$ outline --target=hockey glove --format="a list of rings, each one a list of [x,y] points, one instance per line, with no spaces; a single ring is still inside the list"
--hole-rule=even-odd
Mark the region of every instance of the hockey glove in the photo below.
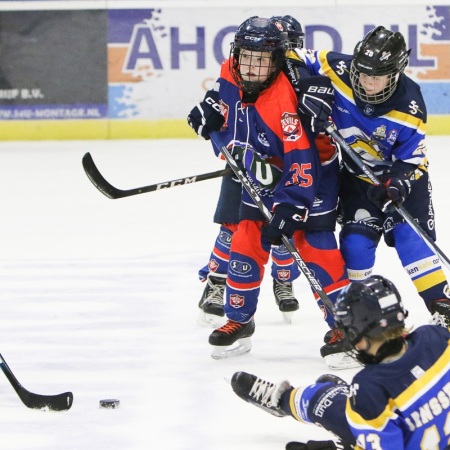
[[[215,91],[211,90],[206,93],[204,100],[198,104],[192,109],[187,118],[188,123],[198,135],[208,140],[210,132],[220,131],[224,124],[225,120],[221,112],[219,101],[219,94]]]
[[[414,165],[399,161],[394,163],[392,167],[381,176],[382,184],[376,186],[372,185],[368,188],[367,195],[370,201],[373,203],[384,212],[392,210],[394,206],[393,203],[400,205],[407,197],[411,191],[411,185],[410,178],[414,171],[415,167]]]
[[[308,210],[305,208],[298,208],[289,204],[279,204],[275,209],[272,217],[269,223],[262,228],[262,236],[272,244],[275,245],[281,245],[282,241],[281,237],[284,235],[288,238],[291,238],[295,230],[299,228],[299,224],[307,220]]]
[[[304,123],[310,123],[310,127],[312,132],[316,133],[324,131],[330,116],[334,102],[334,91],[331,85],[331,80],[325,76],[315,76],[306,78],[300,80],[297,85],[300,90],[298,100],[298,109],[300,117],[304,119]]]
[[[286,446],[286,450],[351,450],[353,446],[345,444],[339,440],[335,442],[331,440],[325,441],[313,441],[311,440],[306,443],[296,442],[289,442]]]

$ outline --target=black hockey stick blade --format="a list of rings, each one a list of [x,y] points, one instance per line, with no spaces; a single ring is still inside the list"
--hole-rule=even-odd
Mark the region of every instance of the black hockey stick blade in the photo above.
[[[125,190],[118,189],[112,185],[105,179],[96,166],[92,157],[89,152],[82,157],[82,164],[87,176],[94,186],[107,197],[111,199],[115,199],[122,198],[159,190],[193,183],[223,176],[232,173],[231,169],[227,168],[217,171],[183,178],[131,189]]]
[[[73,396],[72,391],[54,395],[45,395],[33,393],[24,388],[14,375],[2,355],[0,353],[0,367],[23,403],[27,408],[35,409],[57,411],[62,411],[69,410],[73,403]]]
[[[118,189],[113,186],[105,179],[96,166],[92,157],[89,152],[83,156],[82,160],[82,164],[86,174],[89,179],[98,190],[104,194],[107,198],[114,199],[120,198],[124,195],[120,195],[124,192]]]

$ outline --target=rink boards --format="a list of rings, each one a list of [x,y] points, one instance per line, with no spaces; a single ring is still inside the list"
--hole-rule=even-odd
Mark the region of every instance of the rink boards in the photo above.
[[[389,2],[388,8],[381,5],[360,7],[351,0],[323,0],[316,2],[314,7],[300,7],[288,0],[274,7],[268,2],[232,2],[225,7],[221,3],[198,1],[84,1],[0,1],[0,22],[2,33],[0,80],[0,131],[2,140],[41,139],[93,139],[194,137],[185,119],[192,106],[198,102],[219,74],[221,61],[228,57],[230,43],[237,27],[245,18],[253,15],[266,16],[290,14],[301,20],[305,34],[305,47],[352,53],[354,44],[369,30],[378,24],[402,32],[411,50],[410,62],[406,73],[420,84],[427,104],[429,118],[427,131],[431,134],[448,134],[450,130],[450,2],[441,2],[436,6],[400,0]]]

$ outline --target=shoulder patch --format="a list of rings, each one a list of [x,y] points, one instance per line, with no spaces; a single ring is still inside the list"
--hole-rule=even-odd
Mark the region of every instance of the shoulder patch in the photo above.
[[[281,125],[283,133],[283,141],[296,141],[301,138],[302,134],[302,129],[301,125],[300,120],[297,114],[295,113],[284,112],[281,117]]]

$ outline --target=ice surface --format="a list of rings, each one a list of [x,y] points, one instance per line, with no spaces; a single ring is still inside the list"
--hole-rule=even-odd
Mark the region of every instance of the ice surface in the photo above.
[[[107,179],[118,188],[130,188],[221,169],[225,165],[214,157],[208,142],[192,140],[41,142],[0,142],[1,190],[0,251],[0,351],[21,383],[35,393],[54,394],[70,390],[75,394],[72,410],[62,413],[28,410],[20,401],[5,377],[0,373],[0,396],[1,448],[8,450],[142,450],[146,449],[177,450],[282,450],[287,441],[330,437],[328,433],[311,425],[300,424],[290,418],[278,419],[238,399],[224,379],[243,369],[274,382],[287,378],[294,386],[308,384],[321,374],[329,371],[318,354],[326,328],[303,276],[295,282],[295,291],[301,305],[290,326],[284,323],[273,298],[270,276],[263,281],[252,351],[246,356],[220,361],[212,360],[207,339],[211,330],[197,326],[198,302],[204,287],[197,279],[197,270],[206,263],[218,229],[211,221],[221,181],[217,179],[117,200],[109,200],[94,188],[82,170],[81,158],[88,150]],[[428,142],[438,226],[438,246],[450,255],[448,175],[450,137],[429,137]],[[421,325],[430,317],[392,250],[381,243],[375,271],[392,279],[398,285],[410,314],[408,325]],[[118,398],[122,402],[118,410],[99,409],[99,399]],[[349,381],[355,370],[345,370],[338,374]]]

